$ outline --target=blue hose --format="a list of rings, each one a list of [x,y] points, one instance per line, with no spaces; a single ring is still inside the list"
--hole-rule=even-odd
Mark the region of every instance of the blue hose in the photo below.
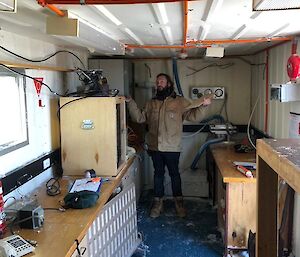
[[[172,60],[173,72],[175,77],[175,81],[177,86],[178,92],[181,96],[183,96],[183,92],[181,87],[178,74],[177,63],[177,59],[174,57]]]
[[[212,139],[210,140],[205,142],[200,148],[197,153],[194,159],[190,168],[193,170],[196,170],[197,168],[196,166],[202,154],[206,149],[209,145],[221,142],[225,139],[225,136],[221,136],[223,137]]]

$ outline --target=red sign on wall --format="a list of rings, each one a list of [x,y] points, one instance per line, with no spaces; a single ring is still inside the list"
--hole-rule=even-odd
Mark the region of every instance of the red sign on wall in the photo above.
[[[39,97],[40,95],[41,90],[43,79],[44,78],[34,78],[34,83],[36,90],[36,91],[38,95]]]

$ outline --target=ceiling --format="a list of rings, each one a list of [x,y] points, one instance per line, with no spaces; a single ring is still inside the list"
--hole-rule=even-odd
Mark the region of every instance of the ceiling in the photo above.
[[[47,17],[56,17],[62,19],[67,19],[67,17],[60,17],[47,7],[40,6],[36,0],[17,0],[17,13],[0,13],[0,29],[11,31],[23,35],[29,35],[34,38],[57,44],[63,47],[71,48],[84,48],[89,50],[92,55],[121,56],[128,58],[186,57],[202,57],[205,53],[205,47],[223,47],[225,51],[225,56],[253,54],[270,46],[283,42],[300,33],[300,10],[252,11],[252,0],[211,0],[189,1],[165,1],[158,3],[150,3],[154,1],[143,1],[149,3],[143,4],[66,5],[60,4],[50,5],[62,10],[67,10],[68,17],[78,20],[79,31],[78,36],[49,35],[46,28],[47,22]]]

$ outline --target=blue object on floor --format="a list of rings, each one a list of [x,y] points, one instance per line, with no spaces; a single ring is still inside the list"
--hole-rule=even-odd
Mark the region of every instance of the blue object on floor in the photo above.
[[[143,244],[147,246],[144,254],[136,252],[133,257],[214,257],[219,257],[223,256],[224,248],[220,234],[217,230],[217,211],[210,205],[208,200],[193,198],[185,199],[184,204],[187,211],[187,217],[183,219],[176,216],[174,202],[170,199],[164,200],[164,211],[162,215],[155,219],[149,217],[149,213],[152,199],[151,194],[148,193],[142,197],[137,209],[138,213],[138,230],[143,234]]]

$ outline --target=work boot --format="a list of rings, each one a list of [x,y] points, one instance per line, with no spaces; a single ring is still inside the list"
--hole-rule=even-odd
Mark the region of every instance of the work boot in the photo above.
[[[150,213],[150,217],[155,218],[159,217],[161,212],[163,211],[163,198],[155,197],[153,203]]]
[[[182,217],[180,218],[184,218],[186,215],[186,211],[183,205],[183,197],[181,196],[177,197],[175,197],[175,206],[177,214],[177,216]]]

